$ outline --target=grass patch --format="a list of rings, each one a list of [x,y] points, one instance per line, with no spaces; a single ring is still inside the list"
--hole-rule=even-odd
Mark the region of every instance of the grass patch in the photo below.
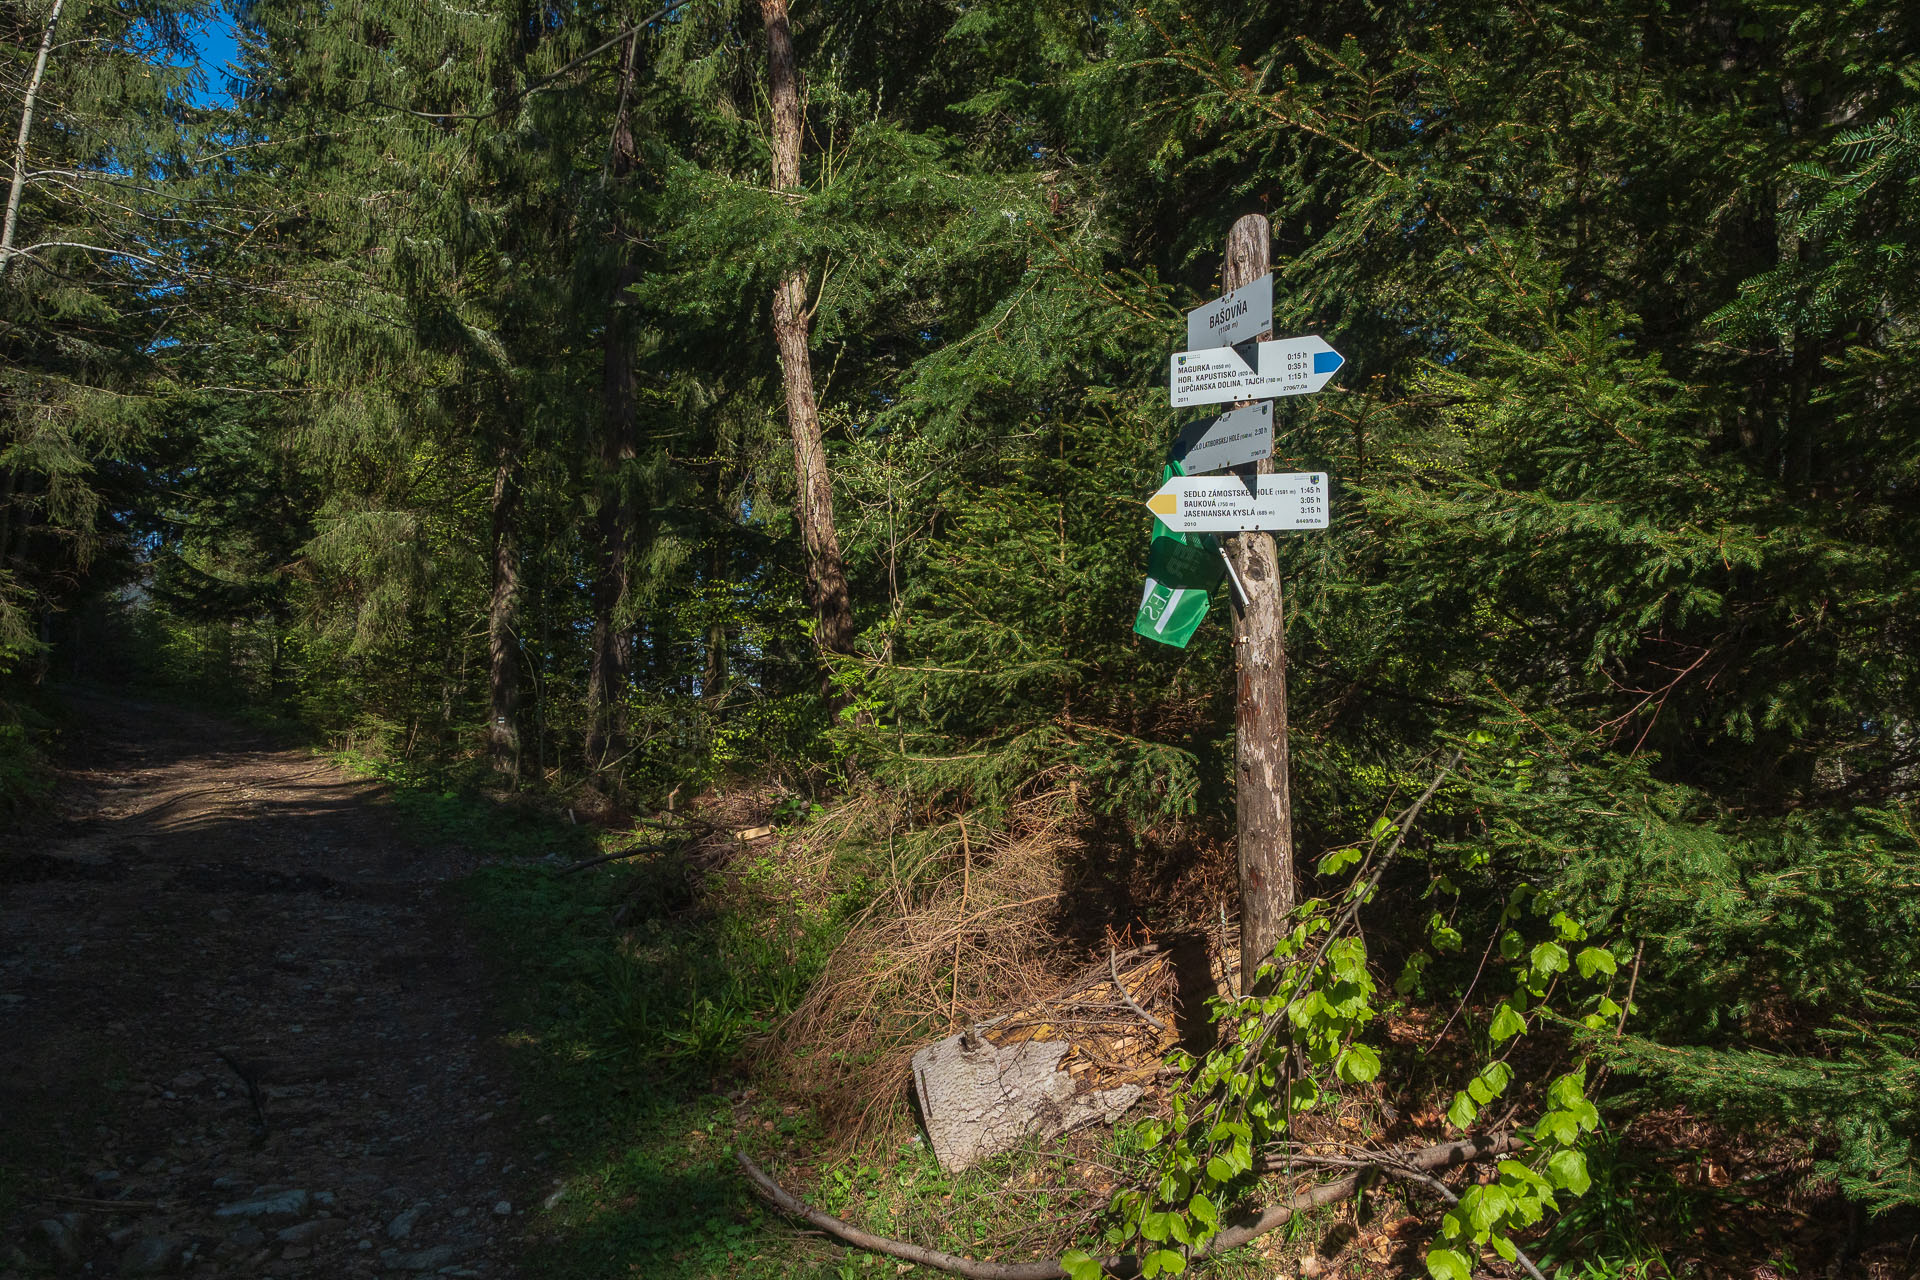
[[[742,1048],[794,1005],[815,975],[836,933],[829,922],[754,917],[756,868],[723,873],[701,870],[672,852],[562,875],[566,864],[621,848],[628,837],[575,825],[532,804],[501,803],[442,774],[353,755],[334,755],[341,764],[388,783],[390,805],[414,839],[460,844],[492,860],[462,886],[492,965],[527,1117],[539,1119],[528,1135],[557,1177],[521,1267],[531,1276],[561,1280],[631,1275],[670,1277],[839,1275],[839,1249],[822,1245],[762,1211],[735,1167],[731,1150],[750,1127],[757,1142],[815,1149],[820,1136],[802,1109],[778,1105],[751,1087]]]
[[[813,1110],[755,1085],[784,1073],[778,1063],[755,1073],[757,1055],[773,1051],[759,1037],[803,997],[841,928],[834,917],[796,928],[760,911],[754,878],[770,871],[748,867],[741,881],[712,872],[703,877],[667,854],[565,877],[542,868],[501,864],[478,872],[467,885],[473,906],[509,976],[509,1012],[526,1100],[564,1184],[540,1226],[525,1269],[540,1280],[580,1280],[623,1275],[672,1277],[893,1277],[901,1264],[801,1233],[753,1198],[731,1155],[740,1146],[811,1202],[870,1230],[973,1256],[1023,1260],[1057,1255],[1065,1223],[1091,1227],[1113,1188],[1103,1170],[1131,1161],[1130,1131],[1085,1131],[1062,1142],[1036,1145],[963,1174],[943,1172],[917,1133],[831,1156]],[[1207,1265],[1207,1274],[1233,1280],[1267,1273],[1269,1259],[1244,1249]]]
[[[799,998],[825,954],[829,933],[774,930],[708,901],[703,876],[669,854],[632,864],[561,876],[550,868],[505,864],[483,868],[468,883],[469,900],[507,977],[507,1010],[527,1108],[547,1121],[535,1127],[563,1181],[525,1266],[532,1275],[559,1278],[634,1274],[679,1277],[831,1274],[829,1253],[760,1211],[730,1157],[742,1134],[811,1147],[819,1140],[809,1118],[797,1108],[782,1108],[750,1088],[739,1056],[751,1037],[763,1032]]]
[[[412,836],[422,842],[461,846],[487,857],[520,860],[557,855],[571,859],[586,858],[601,850],[604,836],[596,828],[569,823],[528,796],[502,801],[489,795],[469,776],[350,751],[327,752],[328,758],[343,767],[387,784],[389,805]]]

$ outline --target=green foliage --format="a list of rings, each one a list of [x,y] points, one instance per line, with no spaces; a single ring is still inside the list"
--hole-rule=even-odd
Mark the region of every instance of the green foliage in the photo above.
[[[1176,1274],[1221,1230],[1222,1214],[1257,1184],[1264,1154],[1283,1152],[1296,1116],[1336,1103],[1345,1087],[1366,1085],[1382,1074],[1383,1056],[1359,1038],[1379,1013],[1367,946],[1355,923],[1402,844],[1403,825],[1419,815],[1418,804],[1396,821],[1377,820],[1352,880],[1335,899],[1307,899],[1289,915],[1290,928],[1256,972],[1252,995],[1214,1002],[1218,1045],[1197,1059],[1179,1050],[1170,1061],[1184,1073],[1171,1092],[1168,1121],[1148,1120],[1138,1133],[1150,1169],[1143,1188],[1116,1193],[1107,1245],[1140,1250],[1143,1275]],[[1443,1218],[1426,1264],[1434,1280],[1469,1275],[1484,1248],[1512,1262],[1518,1236],[1561,1207],[1558,1195],[1577,1198],[1590,1188],[1585,1149],[1601,1118],[1587,1095],[1585,1066],[1555,1076],[1530,1100],[1537,1109],[1526,1159],[1502,1159],[1494,1181],[1469,1186]],[[1554,936],[1528,946],[1515,924],[1550,915],[1541,894],[1519,893],[1491,927],[1501,936],[1512,992],[1498,1003],[1484,1031],[1484,1060],[1454,1097],[1446,1116],[1453,1128],[1468,1132],[1493,1101],[1520,1092],[1509,1057],[1528,1026],[1518,1010],[1529,1009],[1543,1024],[1570,1011],[1617,1009],[1606,991],[1570,979],[1566,942],[1585,939],[1586,929],[1560,911],[1543,924]],[[1088,1265],[1083,1255],[1061,1265]]]
[[[1619,977],[1626,954],[1588,945],[1575,916],[1645,941],[1634,958],[1638,1036],[1615,1038],[1623,1011],[1609,998],[1581,1019],[1595,1044],[1655,1093],[1699,1105],[1725,1121],[1765,1126],[1791,1119],[1825,1135],[1821,1170],[1865,1205],[1892,1208],[1913,1195],[1913,1148],[1920,1139],[1912,1083],[1908,1001],[1884,975],[1909,971],[1920,959],[1912,941],[1919,919],[1908,896],[1888,892],[1920,854],[1908,813],[1858,808],[1844,815],[1801,813],[1772,819],[1714,813],[1689,792],[1567,738],[1549,737],[1530,753],[1537,770],[1511,755],[1475,778],[1496,822],[1474,842],[1513,875],[1554,877],[1554,895],[1523,894],[1530,915],[1553,910],[1563,937],[1529,952],[1533,965],[1565,963],[1545,947],[1560,946],[1580,978]],[[1742,1028],[1790,1017],[1809,1041],[1795,1053],[1746,1045]],[[1553,775],[1545,790],[1526,780],[1540,768]],[[1522,954],[1518,935],[1503,955]],[[1874,902],[1871,913],[1841,905]],[[1519,1005],[1504,1023],[1517,1031]]]
[[[573,1062],[583,1070],[664,1072],[679,1078],[697,1079],[729,1065],[749,1035],[762,1034],[803,995],[828,950],[830,922],[803,923],[797,935],[779,938],[745,912],[730,911],[689,928],[671,918],[688,907],[684,867],[662,858],[624,876],[620,888],[638,904],[629,913],[638,923],[630,936],[572,950],[554,960],[547,976],[553,1030]],[[552,884],[552,871],[491,868],[481,873],[474,890],[495,907],[548,928],[568,924],[576,897]],[[560,901],[574,901],[571,910],[560,910]]]
[[[42,741],[50,724],[45,717],[31,708],[0,704],[0,755],[0,811],[16,811],[35,805],[46,797],[52,784]]]
[[[176,64],[189,52],[184,23],[209,7],[205,0],[70,0],[56,11],[50,4],[13,4],[0,19],[7,104],[8,192],[7,243],[0,251],[0,678],[45,672],[54,614],[72,605],[89,573],[98,585],[124,581],[130,550],[121,525],[124,510],[144,497],[145,479],[122,462],[142,449],[189,368],[169,330],[172,308],[190,271],[181,258],[232,226],[194,178],[190,156],[210,144],[208,121],[189,104],[190,76]],[[14,173],[12,146],[27,117],[29,88],[35,97],[22,168]],[[50,45],[42,80],[33,80],[41,44]]]

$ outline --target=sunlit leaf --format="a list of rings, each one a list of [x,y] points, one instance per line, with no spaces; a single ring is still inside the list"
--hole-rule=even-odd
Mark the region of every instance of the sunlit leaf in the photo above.
[[[1602,948],[1588,947],[1582,949],[1574,958],[1575,967],[1583,978],[1592,979],[1596,974],[1613,975],[1617,970],[1617,964],[1612,954]]]
[[[1527,1030],[1527,1024],[1523,1017],[1515,1011],[1510,1003],[1503,1002],[1498,1009],[1490,1027],[1490,1034],[1495,1043],[1499,1043],[1523,1033]]]
[[[1104,1273],[1104,1269],[1098,1261],[1090,1255],[1081,1250],[1068,1250],[1060,1259],[1061,1269],[1066,1272],[1070,1280],[1099,1280]]]
[[[1547,1177],[1555,1187],[1571,1191],[1575,1196],[1584,1194],[1590,1185],[1585,1155],[1579,1151],[1564,1150],[1554,1154],[1547,1166]]]
[[[1336,1068],[1336,1073],[1343,1082],[1350,1084],[1366,1083],[1376,1078],[1380,1071],[1381,1063],[1378,1054],[1367,1045],[1353,1044],[1342,1054]]]

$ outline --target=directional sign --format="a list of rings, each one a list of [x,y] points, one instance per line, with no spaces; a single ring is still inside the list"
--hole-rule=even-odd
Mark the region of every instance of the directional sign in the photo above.
[[[1317,335],[1268,342],[1239,349],[1226,347],[1177,353],[1170,358],[1171,403],[1176,407],[1222,403],[1317,392],[1344,363],[1344,359]],[[1241,355],[1241,349],[1254,353],[1251,363]]]
[[[1189,348],[1195,350],[1227,346],[1270,331],[1272,327],[1272,278],[1270,273],[1187,314]]]
[[[1309,529],[1325,529],[1329,523],[1328,487],[1326,473],[1287,473],[1244,477],[1177,477],[1169,480],[1146,502],[1150,510],[1171,530],[1182,533]],[[1257,480],[1257,490],[1248,486]]]
[[[1214,418],[1194,422],[1183,429],[1173,445],[1173,456],[1190,475],[1239,467],[1271,456],[1273,447],[1272,404],[1267,400]]]

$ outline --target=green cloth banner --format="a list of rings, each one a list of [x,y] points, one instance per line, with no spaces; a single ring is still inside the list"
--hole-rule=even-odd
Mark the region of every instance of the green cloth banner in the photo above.
[[[1225,568],[1216,539],[1208,535],[1187,535],[1174,532],[1156,517],[1150,549],[1148,575],[1133,629],[1139,634],[1157,642],[1184,649],[1207,614],[1211,592],[1224,580]],[[1186,473],[1178,462],[1170,462],[1163,470],[1162,483]]]

